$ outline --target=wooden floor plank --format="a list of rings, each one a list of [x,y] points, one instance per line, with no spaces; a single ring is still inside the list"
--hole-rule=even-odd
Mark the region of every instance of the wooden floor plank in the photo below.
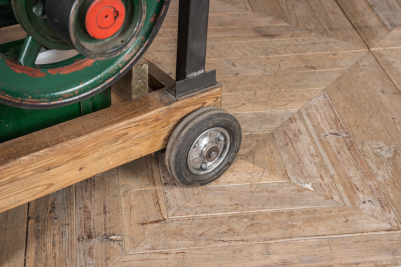
[[[27,238],[26,251],[26,267],[31,266],[76,266],[76,243],[75,220],[75,185],[73,185],[36,200],[29,203]]]
[[[248,0],[252,9],[253,12],[256,12],[264,15],[267,17],[271,17],[280,21],[287,22],[288,24],[288,20],[281,7],[277,0]]]
[[[252,9],[250,5],[248,0],[221,0],[219,1],[224,2],[237,7],[240,8],[241,8],[247,11],[252,11]],[[211,8],[213,8],[212,6]]]
[[[219,59],[206,61],[206,70],[217,69],[218,78],[224,76],[253,75],[257,75],[281,72],[296,72],[316,70],[320,71],[327,70],[336,70],[348,68],[359,59],[366,54],[365,50],[360,52],[328,53],[297,55],[289,55],[277,57],[260,57],[250,58],[228,59]],[[159,68],[163,70],[171,76],[175,78],[175,62],[154,62]]]
[[[365,0],[336,0],[350,21],[367,45],[371,48],[378,42],[386,36],[390,31],[372,8],[370,4]]]
[[[281,110],[277,111],[266,111],[258,112],[236,113],[232,113],[238,120],[240,122],[243,134],[271,133],[294,114],[295,114],[296,110]]]
[[[354,208],[380,220],[387,221],[395,227],[400,226],[387,200],[371,172],[358,148],[347,129],[342,123],[325,92],[323,92],[304,107],[301,111],[303,116],[325,162],[341,195],[345,205]],[[357,100],[353,100],[348,104],[355,106]],[[342,110],[342,105],[336,108]],[[327,90],[331,92],[330,85]],[[344,87],[350,89],[349,87]]]
[[[366,49],[362,49],[352,44],[345,43],[331,38],[319,36],[319,37],[294,38],[288,39],[256,40],[244,42],[208,42],[206,55],[207,60],[216,59],[232,59],[274,56],[294,55],[309,54],[326,53],[351,52],[366,51]],[[146,53],[147,60],[153,62],[175,62],[177,49],[175,44],[168,45],[164,44],[158,44],[156,45],[152,45],[151,49]]]
[[[252,183],[257,183],[262,182],[260,178],[262,175],[264,170],[262,168],[240,159],[233,164],[221,177],[207,186],[222,186],[239,184]]]
[[[401,264],[401,233],[393,233],[366,235],[346,236],[312,239],[265,243],[247,245],[227,246],[193,249],[188,250],[170,251],[127,255],[119,261],[116,267],[135,266],[231,266],[354,266],[358,265],[363,266],[396,266]]]
[[[295,72],[283,73],[279,72],[260,75],[250,75],[228,76],[220,76],[218,81],[223,84],[223,95],[248,92],[266,92],[275,91],[298,90],[303,90],[325,88],[343,73],[347,69],[342,69],[340,70],[315,71],[301,72]]]
[[[210,13],[232,12],[242,12],[251,11],[250,9],[248,10],[245,9],[226,2],[218,0],[218,1],[214,0],[210,1]],[[177,0],[172,0],[170,4],[168,16],[170,14],[178,14],[179,1]],[[228,0],[231,1],[237,1],[239,2],[243,0]]]
[[[265,140],[269,134],[270,133],[258,133],[256,134],[246,134],[242,136],[242,140],[240,149],[238,153],[237,158],[242,158],[247,156],[251,150],[253,150],[260,142]]]
[[[182,206],[190,200],[202,190],[204,186],[198,187],[200,186],[185,186],[173,177],[167,169],[165,162],[165,153],[158,158],[160,174],[161,181],[163,188],[165,199],[167,213],[169,218]]]
[[[395,28],[400,24],[401,24],[401,5],[396,1],[398,0],[367,0],[367,2],[371,5],[373,9],[381,19],[387,27],[389,30],[393,30]]]
[[[266,183],[220,186],[209,186],[204,189],[190,201],[183,205],[179,210],[174,213],[174,217],[184,217],[199,216],[223,214],[274,210],[287,209],[295,209],[312,207],[341,206],[341,204],[331,199],[316,193],[310,190],[295,184],[286,182],[278,183]]]
[[[377,114],[399,149],[401,149],[401,94],[389,78],[387,73],[382,69],[382,66],[386,66],[385,63],[381,66],[372,55],[370,53],[364,57],[354,66],[350,68],[350,72],[362,91]],[[400,70],[397,75],[401,75]]]
[[[400,49],[401,47],[400,42],[401,44],[401,28],[399,25],[399,27],[395,29],[374,45],[372,49],[371,47],[372,52],[377,51],[379,51],[389,49]]]
[[[189,218],[170,221],[162,224],[156,229],[138,246],[129,253],[139,253],[166,250],[175,250],[213,246],[236,245],[250,243],[260,243],[275,240],[279,240],[291,238],[314,237],[332,235],[339,235],[361,233],[366,233],[392,230],[391,226],[383,222],[344,206],[338,207],[330,207],[307,209],[249,213],[230,215]]]
[[[27,224],[27,214],[28,204],[25,204],[18,207],[5,212],[0,214],[0,267],[24,267],[25,265],[24,261],[25,261],[26,232]]]
[[[167,213],[164,200],[164,196],[161,185],[160,176],[157,158],[150,155],[118,167],[118,174],[119,194],[120,198],[124,233],[125,251],[127,252],[140,242],[153,228],[156,222],[164,221],[167,217]]]
[[[269,182],[284,182],[289,181],[289,179],[286,171],[279,151],[276,145],[274,138],[272,134],[266,134],[264,139],[258,141],[257,144],[243,159],[250,163],[260,167],[264,170],[264,174],[260,181]]]
[[[305,105],[309,101],[319,93],[323,90],[321,89],[317,89],[315,90],[307,90],[285,91],[274,92],[258,93],[250,93],[230,95],[225,95],[223,98],[223,102],[222,107],[228,111],[233,113],[248,112],[258,112],[278,110],[291,110],[298,109]]]
[[[311,8],[329,37],[357,45],[358,47],[365,48],[366,46],[365,44],[346,17],[338,5],[335,0],[307,0]]]
[[[327,35],[324,29],[310,7],[306,0],[278,0],[290,24],[297,27],[306,29],[321,35]]]
[[[394,212],[400,220],[401,204],[400,184],[401,170],[399,166],[401,152],[393,141],[387,130],[384,126],[359,87],[358,83],[354,79],[350,72],[343,76],[334,84],[327,88],[327,92],[334,104],[339,115],[346,126],[349,134],[353,139],[356,145],[362,153],[363,159],[359,163],[364,165],[367,163],[374,176],[365,173],[365,179],[370,182],[370,186],[380,202],[386,216],[387,220],[392,221],[392,225],[399,224],[395,217]]]
[[[285,25],[288,23],[275,19],[277,18],[271,17],[261,16],[255,13],[251,12],[244,13],[240,12],[241,13],[226,13],[226,16],[220,12],[218,16],[209,16],[208,25],[208,29],[219,28],[223,28],[227,29],[232,28],[241,28],[243,24],[249,27],[254,26],[272,25]],[[178,24],[178,16],[176,17],[171,17],[166,19],[163,23],[163,30],[176,29]]]
[[[392,81],[398,89],[399,90],[401,90],[401,80],[400,73],[401,73],[400,69],[401,65],[400,61],[401,57],[401,49],[386,49],[382,50],[372,51],[374,55],[386,73],[391,79]]]
[[[0,44],[1,44],[17,40],[22,39],[26,37],[26,32],[18,25],[12,25],[14,26],[3,27],[5,28],[0,28]]]
[[[77,247],[77,266],[110,266],[113,264],[125,254],[124,243],[124,237],[121,213],[121,208],[118,196],[119,192],[117,174],[117,169],[113,169],[83,181],[76,185],[76,225]]]
[[[301,114],[298,112],[276,130],[274,132],[274,136],[288,174],[291,181],[301,185],[309,186],[318,193],[333,199],[340,203],[344,203],[330,174],[307,128]]]
[[[208,42],[237,42],[257,40],[283,39],[290,38],[296,38],[309,37],[312,35],[311,32],[301,28],[297,28],[293,26],[288,24],[289,25],[276,25],[254,26],[248,26],[244,25],[242,28],[235,27],[228,30],[225,28],[211,28],[208,32]],[[151,45],[160,44],[177,44],[177,32],[176,28],[171,30],[164,30],[159,32],[159,33]]]

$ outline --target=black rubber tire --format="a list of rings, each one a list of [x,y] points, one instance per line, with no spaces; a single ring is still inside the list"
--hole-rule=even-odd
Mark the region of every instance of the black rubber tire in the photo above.
[[[183,184],[188,186],[191,185],[205,185],[219,178],[230,166],[236,157],[241,145],[242,137],[241,126],[237,119],[232,115],[223,109],[218,107],[207,107],[196,110],[185,118],[176,128],[173,132],[169,140],[166,150],[166,162],[167,168],[171,174]],[[228,131],[230,135],[230,146],[227,154],[225,158],[218,167],[211,172],[203,175],[197,175],[191,172],[188,167],[187,160],[188,154],[192,145],[201,134],[207,130],[216,127],[221,127]]]

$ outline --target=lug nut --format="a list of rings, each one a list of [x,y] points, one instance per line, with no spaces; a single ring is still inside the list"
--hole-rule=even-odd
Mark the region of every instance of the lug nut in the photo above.
[[[207,168],[207,163],[203,162],[201,165],[201,169],[206,170]]]
[[[218,141],[221,142],[225,141],[225,139],[224,135],[220,135],[218,138]]]

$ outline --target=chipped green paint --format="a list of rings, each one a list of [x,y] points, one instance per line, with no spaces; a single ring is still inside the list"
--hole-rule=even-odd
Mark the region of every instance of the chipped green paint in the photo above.
[[[90,106],[90,110],[82,111],[82,103],[77,103],[63,107],[52,109],[41,110],[23,109],[0,104],[0,143],[5,142],[36,131],[76,118],[83,115],[109,107],[111,103],[111,93],[110,89],[107,89],[102,92],[82,102],[86,108]]]
[[[71,104],[77,100],[82,101],[81,98],[87,98],[110,86],[116,79],[116,75],[121,73],[126,70],[129,65],[138,60],[152,35],[158,19],[152,21],[154,14],[158,14],[157,18],[163,17],[168,7],[169,0],[144,0],[146,3],[146,16],[144,25],[135,42],[127,51],[116,57],[108,60],[94,61],[89,59],[85,59],[80,55],[59,63],[38,66],[35,68],[24,67],[17,63],[17,58],[11,58],[16,55],[15,50],[13,53],[4,48],[7,45],[0,45],[0,64],[0,103],[16,106],[28,106],[33,109],[41,109],[56,106],[63,106]]]

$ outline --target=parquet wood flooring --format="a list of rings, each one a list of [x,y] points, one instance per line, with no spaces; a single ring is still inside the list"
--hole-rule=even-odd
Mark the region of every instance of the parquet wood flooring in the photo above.
[[[210,19],[207,53],[207,70],[217,69],[218,81],[223,84],[223,107],[234,114],[241,122],[244,138],[237,160],[219,180],[202,187],[184,187],[166,171],[163,154],[157,158],[146,156],[22,206],[0,214],[0,266],[296,266],[401,266],[401,159],[401,65],[401,0],[211,0]],[[174,78],[175,70],[178,0],[173,0],[166,22],[145,57]],[[21,38],[25,34],[16,26],[0,30],[0,43],[11,38]]]

